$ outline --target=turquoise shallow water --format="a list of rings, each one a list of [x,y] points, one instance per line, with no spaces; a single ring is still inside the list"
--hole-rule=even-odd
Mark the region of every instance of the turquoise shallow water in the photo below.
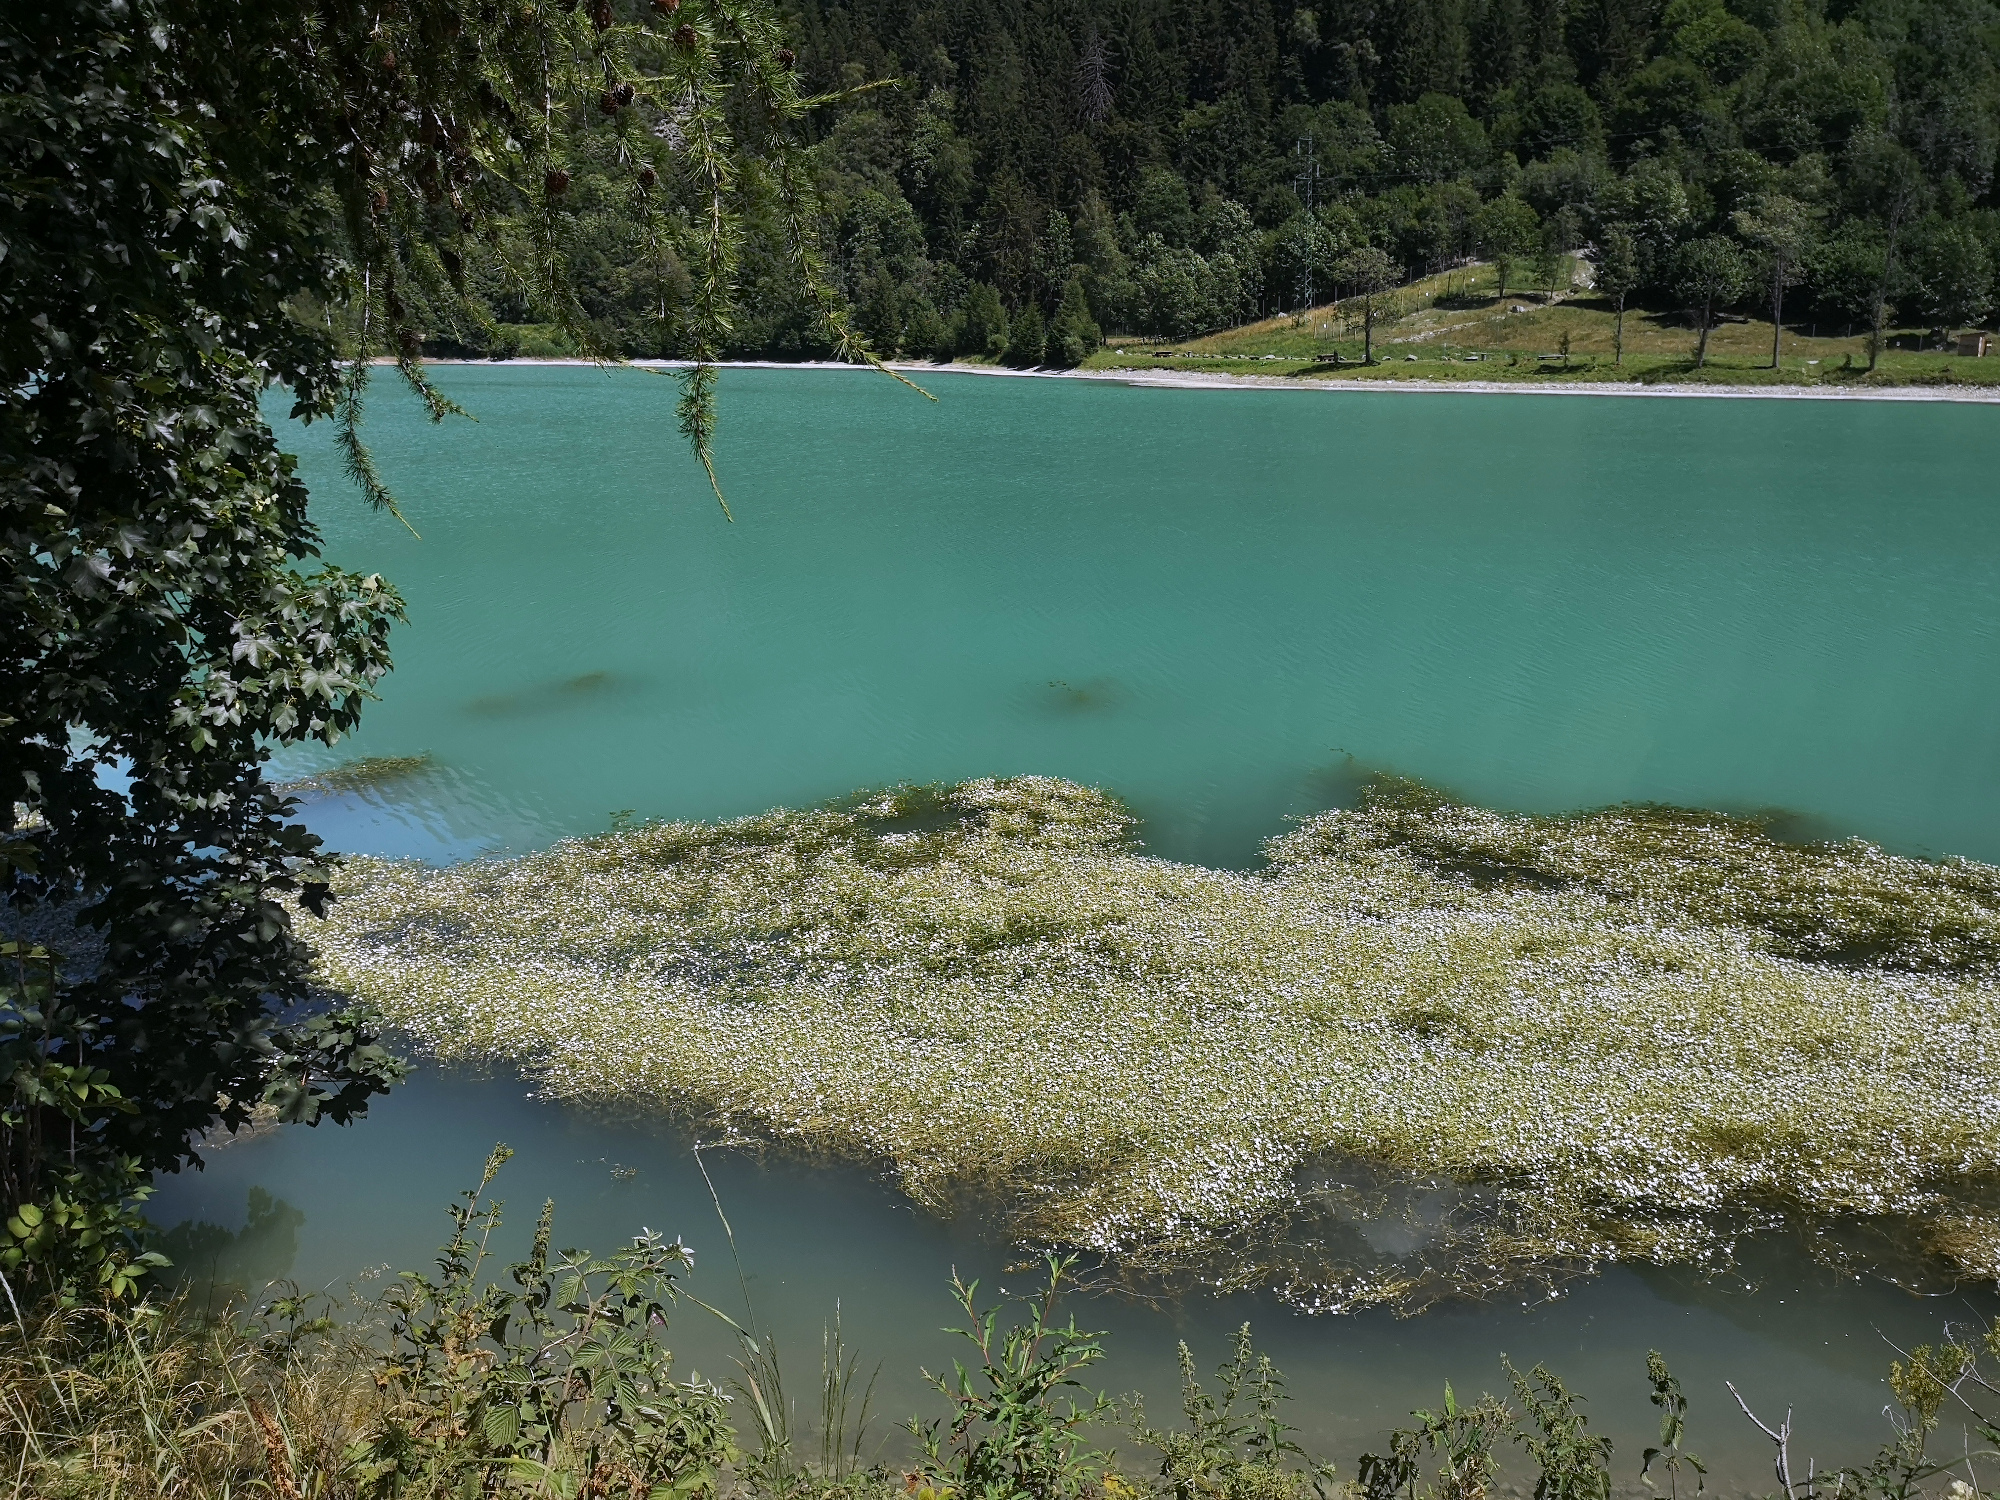
[[[157,1220],[243,1225],[248,1189],[262,1186],[303,1212],[303,1224],[252,1238],[228,1267],[236,1276],[295,1276],[306,1285],[380,1293],[386,1268],[426,1268],[449,1229],[443,1206],[472,1182],[491,1143],[502,1139],[519,1150],[496,1184],[510,1222],[497,1244],[503,1259],[521,1256],[543,1199],[557,1200],[556,1244],[604,1248],[621,1244],[643,1224],[683,1237],[696,1249],[692,1293],[742,1319],[745,1289],[759,1324],[776,1335],[803,1424],[813,1411],[823,1331],[838,1314],[848,1343],[878,1375],[876,1436],[891,1457],[907,1449],[894,1424],[944,1409],[921,1375],[963,1355],[943,1329],[961,1325],[947,1293],[952,1271],[1018,1290],[1031,1280],[968,1222],[941,1223],[915,1214],[892,1188],[857,1170],[709,1151],[704,1158],[740,1248],[742,1280],[687,1139],[636,1120],[610,1121],[526,1097],[518,1080],[425,1072],[351,1129],[286,1129],[213,1152],[206,1172],[165,1179],[152,1208]],[[1822,1467],[1863,1458],[1887,1437],[1885,1372],[1895,1346],[1936,1339],[1946,1321],[1978,1327],[2000,1314],[2000,1302],[1984,1291],[1921,1297],[1803,1265],[1794,1245],[1771,1243],[1730,1279],[1622,1268],[1571,1285],[1557,1301],[1504,1296],[1399,1319],[1381,1309],[1349,1317],[1304,1316],[1266,1296],[1201,1297],[1159,1307],[1108,1295],[1073,1301],[1080,1325],[1109,1332],[1092,1388],[1144,1393],[1156,1424],[1177,1417],[1176,1340],[1188,1339],[1205,1373],[1223,1360],[1230,1335],[1245,1319],[1292,1384],[1290,1418],[1308,1444],[1353,1478],[1356,1458],[1417,1406],[1435,1407],[1447,1379],[1461,1395],[1504,1390],[1503,1351],[1524,1368],[1540,1359],[1587,1395],[1592,1428],[1614,1437],[1619,1488],[1636,1492],[1640,1455],[1657,1437],[1658,1412],[1647,1403],[1645,1351],[1662,1350],[1693,1401],[1688,1446],[1711,1464],[1711,1494],[1770,1492],[1769,1446],[1737,1413],[1722,1382],[1731,1379],[1758,1408],[1798,1407],[1796,1455],[1816,1455]],[[735,1375],[733,1339],[722,1324],[688,1304],[670,1337],[682,1371],[719,1379]],[[1132,1455],[1131,1440],[1113,1428],[1098,1440]]]
[[[1286,817],[1343,800],[1370,767],[1416,774],[1490,805],[1552,810],[1629,799],[1785,810],[1801,832],[1863,834],[1900,850],[1999,858],[2000,522],[1990,504],[2000,413],[1983,407],[1150,389],[941,375],[936,405],[866,373],[729,371],[718,463],[738,520],[725,523],[673,428],[671,383],[635,372],[503,367],[438,372],[480,421],[433,430],[383,384],[368,430],[422,541],[350,496],[318,431],[300,442],[331,557],[392,576],[411,600],[393,674],[358,740],[293,769],[357,755],[434,757],[424,775],[310,803],[309,816],[340,848],[450,858],[604,828],[613,814],[708,818],[814,801],[871,784],[1038,771],[1108,786],[1136,807],[1155,853],[1243,865]],[[1694,1443],[1730,1490],[1764,1474],[1765,1448],[1727,1403],[1726,1376],[1762,1405],[1800,1407],[1800,1448],[1842,1462],[1881,1439],[1887,1348],[1997,1310],[1986,1293],[1923,1298],[1818,1272],[1780,1242],[1752,1269],[1757,1287],[1617,1270],[1532,1309],[1516,1299],[1395,1318],[1304,1318],[1264,1298],[1088,1304],[1083,1319],[1114,1329],[1103,1384],[1170,1404],[1173,1341],[1186,1333],[1206,1366],[1246,1315],[1296,1382],[1299,1424],[1351,1474],[1357,1449],[1443,1384],[1498,1388],[1498,1352],[1548,1360],[1587,1391],[1630,1481],[1655,1419],[1642,1386],[1645,1349],[1665,1350],[1697,1403]],[[496,1138],[523,1150],[503,1182],[522,1230],[545,1194],[559,1198],[564,1241],[608,1246],[644,1223],[686,1233],[703,1251],[698,1290],[726,1302],[736,1283],[685,1138],[529,1100],[518,1081],[427,1073],[352,1131],[285,1131],[217,1151],[209,1171],[164,1182],[155,1217],[242,1224],[248,1188],[272,1189],[305,1215],[256,1267],[337,1286],[374,1264],[418,1265],[441,1236],[443,1206]],[[884,1366],[880,1407],[896,1419],[923,1403],[917,1367],[949,1358],[944,1277],[1002,1265],[976,1225],[923,1222],[865,1173],[713,1157],[759,1308],[808,1376],[837,1299],[851,1341]],[[676,1342],[705,1375],[727,1368],[720,1326],[688,1320]]]
[[[1542,811],[1632,799],[1792,811],[1809,830],[1867,835],[1903,850],[2000,858],[2000,555],[1990,479],[2000,412],[1973,406],[1142,389],[1069,382],[938,376],[936,405],[867,372],[729,371],[718,463],[738,520],[727,525],[673,428],[671,381],[627,370],[465,367],[438,373],[480,420],[433,429],[383,384],[368,432],[423,541],[352,498],[317,432],[302,447],[333,557],[395,578],[412,606],[384,698],[346,754],[433,754],[440,774],[337,821],[347,847],[443,853],[604,827],[610,811],[707,819],[888,783],[1038,771],[1110,787],[1139,810],[1156,853],[1210,863],[1246,863],[1286,816],[1340,799],[1356,765],[1419,775],[1485,804]]]

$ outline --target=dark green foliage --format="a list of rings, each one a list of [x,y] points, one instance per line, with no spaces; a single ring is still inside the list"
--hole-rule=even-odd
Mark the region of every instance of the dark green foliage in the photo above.
[[[1393,171],[1410,181],[1424,183],[1452,181],[1485,170],[1491,153],[1485,128],[1469,114],[1462,99],[1432,92],[1410,104],[1391,106],[1387,111],[1386,147]]]
[[[1007,307],[1051,309],[1076,274],[1101,328],[1176,338],[1328,297],[1324,268],[1366,237],[1407,276],[1498,253],[1514,286],[1539,237],[1474,232],[1481,205],[1521,199],[1541,222],[1571,208],[1573,247],[1590,247],[1623,224],[1640,248],[1632,299],[1659,310],[1675,306],[1678,248],[1709,233],[1746,238],[1733,217],[1764,193],[1801,202],[1828,233],[1887,243],[1931,214],[1976,228],[1992,262],[1996,151],[2000,151],[2000,28],[1994,0],[1890,0],[1833,10],[1701,1],[1588,0],[1564,10],[1523,0],[1404,0],[1371,9],[1261,0],[1236,10],[1092,3],[1053,10],[1032,4],[807,0],[796,11],[799,78],[829,92],[875,78],[899,81],[812,116],[818,151],[788,187],[816,190],[832,276],[876,344],[918,353],[926,342],[907,326],[924,300],[950,325],[974,283],[991,285]],[[684,310],[709,256],[664,208],[673,172],[647,197],[621,175],[628,154],[668,164],[629,124],[652,120],[645,97],[610,119],[595,111],[560,144],[574,219],[559,226],[578,313],[596,346],[652,355],[691,350]],[[755,170],[740,180],[748,221],[773,233],[736,242],[740,286],[720,348],[744,355],[822,358],[842,345],[821,297],[801,291],[787,247],[806,219]],[[453,313],[425,287],[404,287],[430,349],[502,353],[530,322],[533,284],[506,273],[518,240],[466,247],[471,313]],[[1801,260],[1797,315],[1870,324],[1842,276],[1822,280]],[[1889,275],[1870,288],[1898,313],[1925,317],[1917,283]],[[1300,228],[1317,216],[1335,243],[1316,252]],[[954,352],[997,358],[1005,342],[976,349],[953,339]]]
[[[1235,8],[1086,4],[1053,10],[1022,1],[808,2],[798,8],[803,70],[822,88],[860,77],[904,76],[908,86],[864,101],[869,124],[838,123],[824,141],[825,171],[910,206],[921,243],[853,217],[838,227],[847,292],[858,297],[881,265],[952,312],[951,277],[994,283],[1009,306],[1050,306],[1080,266],[1093,316],[1106,330],[1177,337],[1332,296],[1323,268],[1355,245],[1315,252],[1299,218],[1339,205],[1403,275],[1447,267],[1469,254],[1499,254],[1513,284],[1542,249],[1538,234],[1471,231],[1481,204],[1521,199],[1541,221],[1573,208],[1572,248],[1597,247],[1614,224],[1635,236],[1637,272],[1628,296],[1656,309],[1676,307],[1679,247],[1709,234],[1739,236],[1732,216],[1761,193],[1791,197],[1820,217],[1825,230],[1881,240],[1935,209],[1954,223],[1998,212],[1993,168],[2000,135],[2000,14],[1990,0],[1898,0],[1835,8],[1597,0],[1562,8],[1510,0],[1461,6],[1426,0],[1330,8],[1267,0]],[[1803,318],[1853,318],[1843,286],[1806,274],[1785,304]],[[1250,233],[1224,244],[1204,228],[1221,202],[1244,214]],[[1906,184],[1884,192],[1883,158],[1901,153]],[[1916,286],[1897,285],[1895,312],[1918,313]]]
[[[1941,344],[1953,329],[1983,318],[1994,303],[1994,265],[1974,225],[1964,220],[1945,220],[1934,217],[1921,226],[1910,256],[1909,271],[1917,310],[1937,330]]]
[[[1516,154],[1525,161],[1546,159],[1561,149],[1594,156],[1603,150],[1603,136],[1598,107],[1587,92],[1572,82],[1549,82],[1529,93],[1512,128]]]
[[[900,351],[905,357],[917,359],[948,358],[952,352],[948,345],[948,332],[946,324],[929,298],[920,298],[910,310],[903,325]]]
[[[1285,221],[1275,232],[1270,254],[1270,286],[1280,305],[1307,307],[1323,301],[1335,285],[1338,263],[1352,247],[1349,236],[1358,230],[1349,214],[1341,216],[1332,228],[1327,221],[1334,216],[1300,210]]]
[[[343,380],[327,338],[287,316],[286,298],[335,292],[347,277],[296,182],[311,167],[292,138],[324,104],[317,75],[272,82],[300,39],[276,12],[238,12],[197,28],[179,8],[74,3],[11,10],[0,39],[6,145],[0,233],[10,250],[0,274],[0,431],[0,823],[10,916],[53,954],[49,986],[9,983],[0,1010],[0,1070],[20,1081],[68,1061],[105,1083],[57,1109],[17,1084],[0,1136],[0,1197],[11,1208],[45,1199],[47,1162],[59,1154],[69,1193],[115,1202],[147,1173],[185,1163],[201,1130],[243,1124],[280,1067],[291,1072],[294,1112],[344,1120],[397,1075],[356,1017],[344,1023],[345,1059],[319,1049],[320,1033],[284,1032],[270,1006],[304,997],[307,954],[291,933],[285,898],[324,899],[317,847],[260,772],[272,745],[345,734],[388,663],[386,634],[402,603],[382,579],[319,566],[304,492],[258,409],[267,380],[287,380],[300,416],[334,416]],[[192,110],[206,94],[230,128],[204,129]],[[273,96],[274,116],[246,118],[240,94]],[[16,1241],[37,1264],[39,1241]]]

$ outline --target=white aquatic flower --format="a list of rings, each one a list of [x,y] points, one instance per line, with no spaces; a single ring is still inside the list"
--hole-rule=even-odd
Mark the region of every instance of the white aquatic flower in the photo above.
[[[1508,1258],[1712,1260],[1727,1244],[1720,1212],[1780,1200],[1808,1213],[1946,1212],[1936,1181],[2000,1166],[2000,1060],[1995,1037],[1996,871],[1897,860],[1861,845],[1790,852],[1734,824],[1612,813],[1589,820],[1521,819],[1451,807],[1327,814],[1272,842],[1272,870],[1257,876],[1176,866],[1121,847],[1130,820],[1101,794],[1057,780],[971,782],[936,797],[882,793],[856,812],[777,812],[722,825],[659,825],[447,870],[354,860],[321,939],[328,978],[376,1001],[444,1056],[509,1058],[554,1096],[645,1101],[735,1140],[761,1136],[883,1161],[917,1201],[942,1210],[967,1188],[1001,1195],[1023,1235],[1086,1246],[1151,1269],[1216,1265],[1218,1283],[1255,1278],[1288,1216],[1313,1212],[1300,1173],[1317,1159],[1353,1158],[1491,1184],[1474,1219],[1450,1229],[1477,1270],[1481,1244]],[[1337,1286],[1303,1264],[1276,1271],[1305,1303],[1405,1294],[1408,1271],[1351,1267]],[[1937,972],[1809,961],[1834,940],[1888,942]],[[1538,872],[1538,883],[1479,884],[1424,850],[1464,848]],[[2000,1259],[1992,1233],[1960,1218],[1966,1262]]]

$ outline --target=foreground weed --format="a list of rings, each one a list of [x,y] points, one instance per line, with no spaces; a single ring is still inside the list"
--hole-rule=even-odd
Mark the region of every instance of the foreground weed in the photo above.
[[[967,1500],[1072,1500],[1088,1487],[1102,1456],[1086,1448],[1082,1428],[1113,1410],[1101,1392],[1082,1403],[1066,1393],[1083,1389],[1077,1374],[1103,1357],[1100,1335],[1080,1330],[1072,1317],[1059,1325],[1053,1320],[1072,1261],[1052,1256],[1046,1262],[1046,1283],[1041,1293],[1016,1299],[1017,1320],[999,1330],[1000,1307],[981,1311],[977,1304],[978,1282],[953,1281],[954,1295],[969,1324],[950,1331],[971,1342],[979,1357],[976,1371],[955,1360],[952,1375],[931,1377],[952,1406],[950,1418],[910,1425],[922,1448],[921,1472],[928,1488]]]
[[[289,1500],[353,1494],[339,1480],[372,1394],[359,1365],[312,1335],[313,1348],[289,1347],[260,1324],[213,1323],[191,1317],[185,1305],[142,1302],[135,1305],[65,1308],[10,1322],[0,1333],[0,1493],[8,1500],[203,1500],[268,1493]]]
[[[819,1436],[819,1465],[821,1472],[840,1480],[862,1472],[862,1447],[872,1421],[871,1411],[876,1383],[880,1373],[879,1363],[862,1384],[859,1379],[861,1360],[844,1342],[838,1306],[834,1322],[823,1337],[820,1385]]]
[[[482,1197],[503,1155],[497,1152],[486,1181],[459,1203],[437,1277],[403,1277],[389,1326],[347,1320],[325,1300],[282,1291],[249,1320],[199,1320],[185,1303],[39,1308],[0,1324],[0,1500],[707,1500],[1329,1500],[1332,1468],[1305,1461],[1281,1416],[1283,1380],[1240,1332],[1211,1389],[1200,1384],[1183,1349],[1182,1429],[1139,1432],[1163,1458],[1157,1478],[1135,1480],[1102,1468],[1082,1429],[1110,1409],[1102,1396],[1078,1401],[1079,1374],[1103,1354],[1099,1337],[1055,1316],[1068,1264],[1052,1259],[1045,1290],[1017,1301],[1005,1330],[971,1285],[954,1286],[979,1363],[937,1383],[951,1405],[947,1420],[911,1424],[925,1451],[915,1473],[895,1474],[857,1464],[858,1408],[842,1405],[859,1369],[833,1333],[825,1345],[819,1461],[801,1453],[784,1471],[730,1462],[736,1444],[712,1389],[670,1382],[664,1352],[645,1353],[670,1305],[677,1257],[648,1235],[610,1259],[547,1254],[547,1213],[534,1254],[514,1269],[512,1291],[480,1285],[476,1275],[499,1208]],[[2000,1392],[1979,1361],[2000,1354],[2000,1333],[1987,1333],[1982,1350],[1956,1339],[1897,1353],[1891,1435],[1872,1460],[1840,1469],[1794,1468],[1791,1414],[1773,1426],[1742,1409],[1775,1444],[1776,1500],[1988,1500],[2000,1448]],[[1607,1500],[1611,1444],[1589,1432],[1574,1393],[1540,1365],[1525,1375],[1504,1362],[1526,1420],[1490,1396],[1468,1406],[1447,1385],[1443,1404],[1391,1435],[1386,1454],[1364,1454],[1348,1500],[1491,1500],[1509,1443],[1526,1447],[1541,1500]],[[1664,1423],[1640,1470],[1701,1468],[1683,1448],[1686,1402],[1656,1353],[1646,1371]]]
[[[1515,1431],[1514,1414],[1504,1403],[1490,1396],[1470,1405],[1460,1403],[1448,1382],[1439,1409],[1414,1411],[1416,1426],[1392,1431],[1387,1454],[1365,1454],[1360,1461],[1357,1489],[1360,1500],[1486,1500],[1499,1469],[1498,1445]],[[1428,1477],[1423,1469],[1426,1455],[1437,1465]]]
[[[481,1183],[450,1210],[455,1232],[438,1257],[438,1277],[407,1271],[383,1300],[391,1318],[377,1379],[386,1396],[379,1418],[349,1454],[362,1494],[486,1493],[505,1480],[532,1491],[570,1494],[581,1483],[655,1500],[713,1495],[722,1468],[734,1455],[722,1394],[713,1387],[673,1381],[670,1353],[657,1338],[677,1297],[676,1278],[693,1260],[685,1246],[648,1230],[608,1258],[573,1250],[551,1257],[552,1202],[543,1207],[528,1258],[508,1268],[512,1291],[483,1277],[490,1238],[501,1222],[501,1204],[483,1196],[512,1152],[498,1146],[489,1158]]]
[[[1641,1479],[1650,1486],[1654,1485],[1652,1473],[1655,1464],[1668,1475],[1669,1500],[1677,1500],[1681,1469],[1691,1470],[1695,1477],[1695,1494],[1700,1495],[1705,1487],[1707,1469],[1698,1457],[1684,1449],[1687,1403],[1679,1384],[1658,1351],[1649,1351],[1647,1365],[1651,1402],[1661,1410],[1659,1445],[1646,1450],[1642,1460]]]
[[[1178,1345],[1184,1430],[1160,1430],[1147,1427],[1142,1407],[1135,1405],[1133,1421],[1137,1437],[1161,1455],[1160,1475],[1175,1500],[1295,1500],[1310,1491],[1325,1497],[1335,1474],[1331,1466],[1311,1463],[1279,1415],[1279,1405],[1287,1399],[1283,1378],[1266,1355],[1254,1356],[1250,1326],[1245,1322],[1236,1335],[1229,1358],[1217,1371],[1215,1391],[1205,1390],[1196,1378],[1193,1355],[1185,1340]],[[1305,1472],[1285,1466],[1289,1457],[1306,1462]]]
[[[1503,1356],[1502,1361],[1527,1422],[1515,1435],[1538,1467],[1533,1500],[1609,1500],[1611,1485],[1609,1465],[1613,1447],[1610,1438],[1588,1432],[1588,1419],[1578,1407],[1581,1399],[1540,1363],[1524,1375]]]

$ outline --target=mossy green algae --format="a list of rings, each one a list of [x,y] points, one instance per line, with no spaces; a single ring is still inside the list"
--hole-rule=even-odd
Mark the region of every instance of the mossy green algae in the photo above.
[[[1126,813],[1104,793],[1050,778],[1015,778],[908,790],[718,824],[658,824],[446,869],[353,859],[318,939],[328,980],[377,1004],[442,1056],[515,1061],[561,1098],[646,1103],[722,1132],[885,1162],[916,1201],[940,1209],[975,1193],[1004,1204],[1014,1234],[1088,1248],[1131,1266],[1244,1281],[1279,1274],[1299,1300],[1333,1304],[1402,1296],[1416,1283],[1405,1260],[1278,1266],[1258,1247],[1324,1198],[1326,1162],[1443,1176],[1472,1208],[1449,1216],[1451,1257],[1469,1284],[1553,1260],[1713,1261],[1742,1224],[1769,1217],[1904,1219],[1963,1268],[1992,1272],[2000,1230],[1980,1206],[2000,1167],[2000,870],[1895,858],[1863,843],[1788,846],[1755,822],[1645,807],[1536,819],[1469,809],[1405,783],[1379,783],[1358,809],[1320,814],[1269,845],[1267,869],[1251,875],[1173,864],[1137,852]]]

